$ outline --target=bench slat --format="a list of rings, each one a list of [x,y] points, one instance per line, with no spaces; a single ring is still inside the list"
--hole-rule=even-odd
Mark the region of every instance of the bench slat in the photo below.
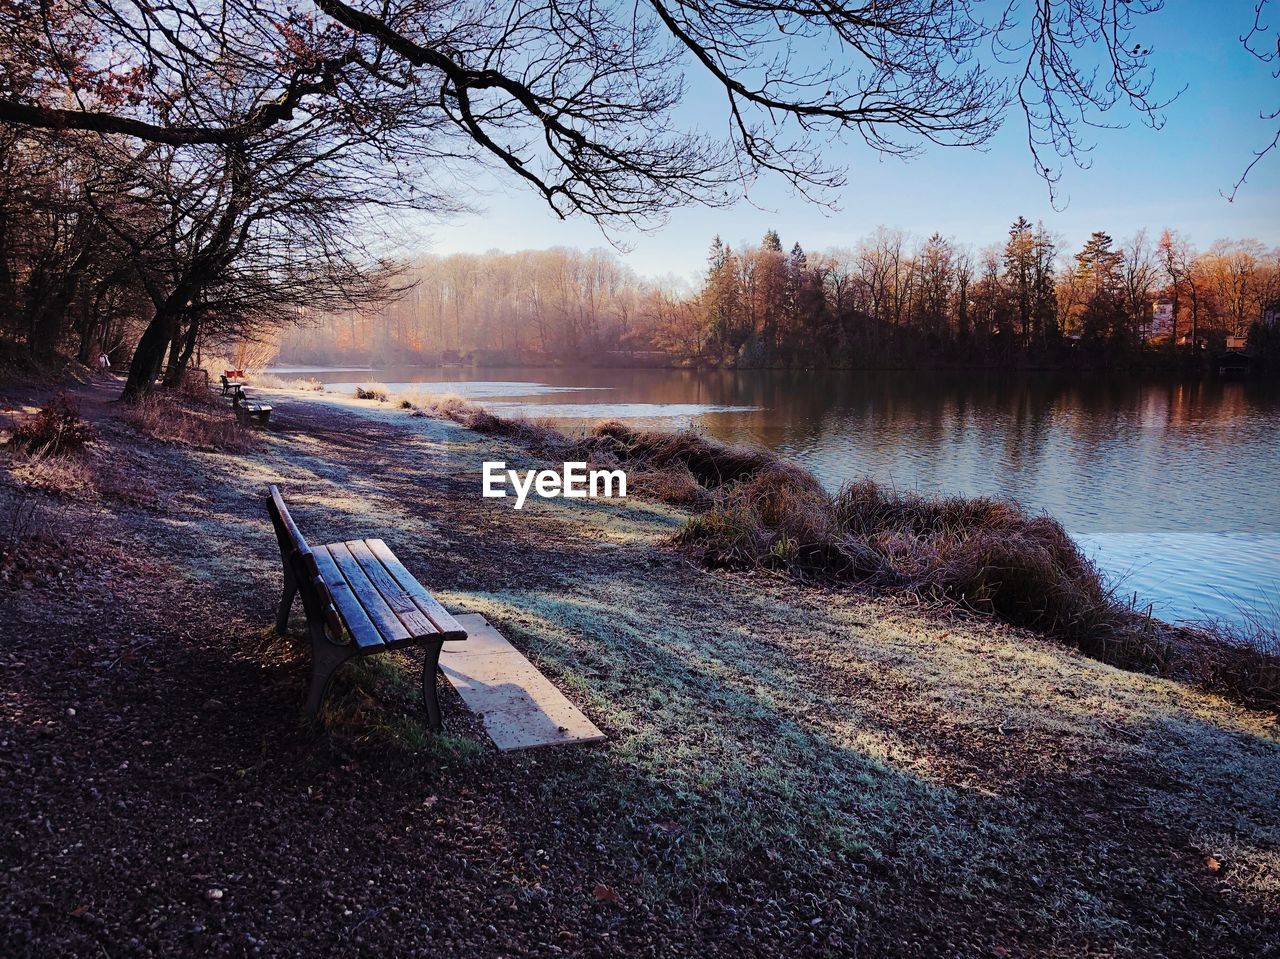
[[[364,540],[351,540],[344,544],[383,598],[399,618],[414,639],[435,636],[440,632],[430,618],[418,608],[409,594],[399,585],[373,553]]]
[[[412,639],[410,632],[383,598],[344,543],[333,543],[326,547],[346,582],[370,619],[374,623],[383,642],[387,645],[403,643]]]
[[[288,536],[294,549],[303,553],[309,551],[308,545],[292,517],[285,503],[277,485],[271,483],[268,488],[275,512]]]
[[[326,546],[317,546],[312,553],[322,579],[329,589],[333,602],[347,626],[358,649],[363,654],[378,652],[385,648],[379,631],[360,604]]]
[[[442,634],[445,641],[463,640],[467,638],[467,632],[422,585],[409,572],[381,539],[369,539],[364,542],[373,554],[383,565],[391,576],[413,600],[420,610],[429,617]]]

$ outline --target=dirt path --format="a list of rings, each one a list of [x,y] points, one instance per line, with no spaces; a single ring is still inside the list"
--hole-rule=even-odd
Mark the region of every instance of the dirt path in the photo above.
[[[86,459],[93,490],[63,499],[24,492],[26,475],[6,452],[1,505],[37,513],[39,557],[0,585],[0,805],[0,953],[16,955],[879,955],[1271,955],[1280,941],[1280,754],[1275,721],[1161,680],[1120,672],[1007,629],[935,620],[891,603],[699,569],[664,544],[683,517],[659,503],[535,502],[519,512],[478,495],[481,459],[528,464],[527,455],[451,424],[356,400],[277,392],[272,427],[253,452],[231,455],[154,442],[119,420],[105,388],[82,394],[101,437]],[[448,606],[485,614],[611,737],[603,746],[499,756],[449,689],[441,687],[449,735],[423,735],[409,656],[345,671],[324,734],[298,725],[307,656],[269,632],[279,585],[279,558],[261,500],[265,482],[281,483],[304,533],[319,543],[355,533],[383,537]]]

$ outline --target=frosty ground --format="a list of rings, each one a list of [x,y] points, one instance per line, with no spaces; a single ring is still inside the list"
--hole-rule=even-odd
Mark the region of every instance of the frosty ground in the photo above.
[[[703,570],[668,544],[684,514],[652,500],[530,500],[521,511],[481,495],[481,463],[498,458],[519,469],[548,466],[507,443],[385,404],[296,391],[266,391],[277,411],[255,445],[223,452],[156,440],[123,420],[110,384],[76,390],[100,436],[71,471],[0,451],[8,556],[0,589],[0,811],[0,952],[13,955],[286,954],[755,956],[1274,954],[1280,939],[1280,749],[1276,719],[1167,680],[1117,670],[1016,630],[771,577]],[[262,495],[278,482],[312,541],[380,535],[450,609],[483,613],[610,736],[604,745],[499,755],[447,685],[441,691],[449,730],[439,738],[424,731],[412,655],[382,656],[344,672],[323,732],[300,724],[306,649],[271,634],[281,570]],[[3,397],[19,412],[43,401],[39,391],[10,388]]]

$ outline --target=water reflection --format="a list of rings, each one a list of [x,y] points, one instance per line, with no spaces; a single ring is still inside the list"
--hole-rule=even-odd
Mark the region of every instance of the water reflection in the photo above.
[[[1028,375],[1019,377],[922,373],[603,370],[382,370],[386,382],[439,383],[428,388],[499,401],[505,409],[560,419],[568,429],[582,429],[592,419],[621,418],[666,428],[690,424],[721,439],[762,443],[806,464],[831,488],[865,475],[906,490],[1004,496],[1058,517],[1115,574],[1171,618],[1234,613],[1234,600],[1268,603],[1280,588],[1280,390],[1258,381],[1182,381]]]

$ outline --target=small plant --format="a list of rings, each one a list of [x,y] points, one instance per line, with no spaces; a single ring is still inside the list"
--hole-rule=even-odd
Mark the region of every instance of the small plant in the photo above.
[[[389,393],[386,387],[381,384],[356,385],[355,392],[356,399],[374,400],[380,402],[386,402],[389,397]]]
[[[40,535],[47,526],[45,502],[26,489],[3,490],[7,501],[3,515],[7,518],[0,526],[0,554],[9,553],[25,540]]]
[[[8,518],[0,524],[0,587],[19,584],[42,585],[61,581],[69,571],[70,546],[75,539],[66,535],[68,503],[60,503],[28,487],[15,490],[0,488],[6,501],[0,515]]]
[[[17,449],[29,452],[42,452],[52,455],[60,455],[77,452],[93,439],[94,433],[91,425],[81,418],[78,404],[64,393],[58,393],[37,413],[30,419],[17,427],[10,442]]]

